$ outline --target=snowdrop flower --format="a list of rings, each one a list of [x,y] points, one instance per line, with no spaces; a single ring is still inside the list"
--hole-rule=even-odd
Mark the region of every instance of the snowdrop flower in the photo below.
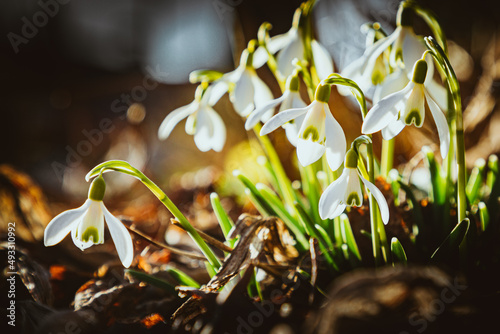
[[[221,117],[212,107],[220,97],[214,98],[211,86],[204,90],[201,84],[196,92],[194,101],[187,105],[176,109],[168,114],[161,124],[158,131],[158,136],[160,140],[166,139],[170,134],[175,126],[183,119],[187,117],[185,131],[190,135],[194,135],[194,141],[199,150],[205,152],[211,149],[218,152],[222,150],[226,139],[226,129]]]
[[[299,7],[295,12],[291,29],[288,32],[272,37],[267,44],[268,51],[272,54],[278,53],[277,58],[278,71],[285,77],[291,75],[294,69],[293,61],[295,58],[303,60],[305,53],[304,40],[302,24],[303,18],[302,11]],[[318,76],[321,80],[326,79],[333,71],[333,63],[330,55],[327,49],[313,38],[311,44],[312,59],[314,63]],[[266,58],[258,57],[262,60],[255,62],[261,64],[267,60],[267,55],[260,53]]]
[[[409,83],[412,77],[412,71],[406,68],[403,68],[398,65],[394,71],[394,72],[388,75],[382,84],[376,86],[373,96],[373,103],[375,104],[383,98],[391,94],[401,90]],[[437,82],[433,77],[433,66],[430,66],[433,61],[431,55],[427,55],[425,59],[430,61],[429,67],[427,73],[424,84],[428,89],[429,94],[442,110],[448,110],[448,94],[445,87]]]
[[[383,83],[386,72],[382,53],[392,45],[390,56],[390,64],[394,69],[398,66],[405,68],[408,64],[412,65],[417,61],[426,50],[424,43],[417,36],[414,32],[412,25],[412,9],[408,8],[404,6],[398,11],[397,27],[392,34],[379,40],[371,46],[367,48],[362,56],[347,66],[341,73],[342,76],[347,77],[355,81],[364,92],[368,91],[370,87]],[[349,91],[344,89],[338,91],[343,95],[348,95]]]
[[[245,128],[249,130],[255,126],[259,121],[266,122],[274,114],[274,108],[280,105],[279,112],[294,108],[302,108],[306,107],[306,103],[301,98],[299,90],[299,81],[298,72],[294,70],[294,74],[288,77],[285,90],[282,96],[276,99],[270,101],[261,107],[254,110],[249,116],[245,124]],[[281,127],[285,128],[287,137],[292,145],[296,146],[298,131],[306,115],[302,115],[291,121],[285,124]]]
[[[58,215],[49,222],[44,232],[44,242],[45,246],[53,246],[63,240],[70,232],[75,245],[83,251],[95,244],[102,244],[104,241],[104,219],[105,219],[120,259],[124,267],[128,268],[131,264],[134,256],[134,250],[131,237],[125,226],[107,210],[102,201],[105,190],[105,183],[103,177],[99,176],[92,182],[86,202],[80,208],[65,211]]]
[[[363,123],[362,130],[362,134],[370,134],[381,130],[383,137],[387,140],[391,139],[401,132],[405,126],[413,124],[418,127],[421,127],[424,121],[425,113],[425,102],[427,104],[436,124],[440,141],[440,150],[443,158],[447,155],[450,139],[448,125],[444,114],[436,103],[431,97],[425,84],[425,79],[427,72],[427,63],[424,59],[420,59],[415,63],[412,80],[401,90],[387,96],[378,102],[368,113]]]
[[[248,48],[242,52],[239,66],[235,70],[225,74],[219,79],[213,83],[214,98],[209,99],[209,104],[212,104],[213,100],[218,100],[225,92],[230,91],[230,99],[236,112],[243,117],[248,116],[253,110],[262,106],[269,101],[273,99],[273,95],[267,85],[258,77],[253,64],[255,41],[251,41]]]
[[[379,189],[372,183],[365,179],[357,169],[358,154],[352,149],[347,152],[345,159],[345,167],[340,177],[329,185],[320,197],[319,206],[319,214],[322,219],[332,219],[342,214],[347,206],[354,206],[358,207],[362,205],[363,201],[363,195],[360,183],[360,178],[364,185],[374,197],[380,210],[382,220],[386,225],[389,220],[389,209],[385,198]]]
[[[299,161],[302,166],[306,166],[318,160],[326,151],[326,157],[331,169],[336,170],[342,163],[346,148],[346,139],[342,128],[332,115],[328,105],[329,98],[331,89],[330,85],[326,85],[320,84],[316,90],[314,101],[309,105],[303,108],[288,109],[277,114],[264,124],[261,130],[261,135],[268,134],[291,120],[296,119],[300,116],[305,115],[297,135],[297,153]]]

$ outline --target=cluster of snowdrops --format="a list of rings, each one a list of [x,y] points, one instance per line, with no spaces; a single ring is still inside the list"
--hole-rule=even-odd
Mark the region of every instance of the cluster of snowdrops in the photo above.
[[[399,133],[407,126],[421,127],[424,122],[433,122],[439,139],[440,154],[443,161],[443,179],[456,187],[456,191],[446,192],[447,200],[457,206],[456,226],[466,219],[467,211],[465,164],[460,94],[457,80],[447,57],[446,39],[434,15],[412,1],[405,1],[400,4],[395,31],[388,35],[377,23],[363,25],[362,30],[366,35],[366,49],[362,55],[337,73],[327,50],[313,36],[312,21],[313,1],[307,1],[296,10],[290,30],[282,35],[270,36],[271,24],[263,23],[258,32],[258,39],[250,41],[242,52],[238,68],[228,73],[200,69],[190,74],[190,82],[199,84],[192,102],[169,113],[159,127],[159,139],[167,139],[174,127],[186,117],[185,128],[201,151],[221,151],[226,141],[225,123],[213,107],[227,92],[234,109],[244,120],[246,129],[254,132],[265,153],[269,183],[255,185],[238,171],[234,175],[243,182],[251,199],[263,216],[277,215],[292,233],[299,251],[305,251],[310,247],[309,238],[316,238],[326,260],[333,268],[338,267],[330,253],[342,243],[353,257],[360,257],[346,211],[362,205],[366,198],[369,202],[370,236],[376,265],[389,263],[395,259],[406,261],[405,252],[397,238],[387,241],[384,225],[391,219],[387,200],[374,183],[378,176],[398,178],[393,169],[394,143]],[[75,245],[82,250],[104,242],[105,219],[123,266],[130,267],[134,259],[134,249],[129,230],[105,208],[103,201],[106,186],[102,173],[114,171],[128,174],[142,181],[167,208],[199,247],[213,273],[221,266],[221,261],[196,230],[163,191],[140,171],[125,161],[114,160],[102,163],[88,173],[87,181],[93,178],[87,201],[79,208],[63,212],[54,218],[45,229],[45,246],[56,245],[70,233]],[[348,145],[343,129],[331,113],[329,103],[333,85],[343,96],[352,96],[359,106],[363,122],[360,136]],[[267,134],[281,129],[286,130],[286,138],[296,149],[301,174],[300,187],[293,186]],[[256,69],[268,65],[283,94],[275,99],[266,83],[257,76]],[[226,237],[233,223],[221,207],[217,194],[213,193],[210,199]],[[427,23],[434,37],[417,36],[413,28],[414,18]],[[376,155],[373,151],[371,136],[380,131],[383,137],[382,152]],[[426,106],[433,118],[425,117]]]

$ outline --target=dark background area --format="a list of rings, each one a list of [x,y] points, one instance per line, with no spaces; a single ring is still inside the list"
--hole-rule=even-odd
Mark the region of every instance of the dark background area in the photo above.
[[[186,80],[193,69],[210,68],[226,72],[232,70],[248,40],[255,38],[259,25],[266,20],[273,24],[272,35],[286,32],[290,28],[293,12],[301,1],[223,0],[169,1],[147,0],[63,0],[57,1],[3,0],[0,5],[0,32],[3,37],[0,46],[0,95],[2,119],[0,123],[1,163],[7,163],[33,177],[50,196],[80,196],[88,190],[82,178],[88,170],[98,163],[108,159],[126,159],[142,169],[146,167],[154,180],[165,183],[169,173],[182,168],[192,169],[209,164],[221,165],[228,148],[247,137],[226,96],[215,108],[222,114],[229,132],[224,152],[198,153],[191,136],[185,135],[182,122],[167,141],[160,142],[156,135],[159,124],[168,112],[192,101],[195,87]],[[315,9],[317,36],[332,54],[337,70],[362,53],[365,40],[359,29],[361,23],[378,20],[386,30],[392,32],[399,1],[365,1],[319,0]],[[484,51],[496,33],[500,6],[497,1],[420,1],[421,5],[432,9],[438,16],[447,36],[468,52],[474,61],[471,76],[462,83],[465,105],[482,70],[480,64]],[[271,79],[268,72],[260,69],[259,74],[265,79]],[[81,143],[91,139],[95,140],[89,146]],[[278,87],[271,85],[276,97]]]

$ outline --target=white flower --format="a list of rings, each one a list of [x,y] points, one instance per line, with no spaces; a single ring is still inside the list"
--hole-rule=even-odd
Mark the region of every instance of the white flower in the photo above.
[[[346,139],[342,128],[332,115],[328,105],[329,94],[331,89],[329,85],[319,85],[316,91],[316,95],[315,99],[311,104],[304,108],[289,109],[281,112],[272,117],[269,121],[265,123],[261,130],[261,135],[268,134],[291,120],[296,119],[300,116],[305,115],[297,135],[297,153],[299,161],[302,166],[306,166],[318,160],[326,151],[326,157],[331,169],[336,170],[342,163],[346,148]]]
[[[381,192],[374,184],[363,178],[357,167],[357,154],[351,149],[346,155],[346,159],[345,167],[340,177],[329,185],[320,197],[319,206],[319,214],[322,219],[332,219],[342,214],[347,206],[361,206],[363,202],[363,195],[360,184],[360,178],[364,185],[374,197],[380,210],[382,220],[386,225],[389,220],[389,209],[385,198]]]
[[[412,72],[408,69],[397,66],[393,73],[388,75],[382,84],[376,86],[373,95],[373,103],[375,104],[383,98],[391,94],[401,90],[411,81]],[[442,110],[448,110],[448,101],[447,90],[433,78],[433,66],[429,66],[424,84],[428,89],[429,94]],[[428,64],[433,64],[432,56],[428,54],[425,59],[429,61]]]
[[[225,92],[230,91],[230,99],[236,112],[243,117],[248,116],[253,110],[262,106],[269,101],[273,99],[273,95],[268,87],[257,75],[253,65],[253,58],[254,52],[250,52],[246,49],[242,53],[239,66],[235,70],[225,74],[213,83],[213,88],[215,99],[220,98]],[[214,98],[209,98],[209,105],[213,102]]]
[[[280,51],[277,56],[278,71],[285,77],[289,76],[294,70],[293,60],[296,58],[299,59],[304,59],[304,47],[301,29],[292,27],[288,32],[282,35],[274,36],[267,45],[270,52],[273,53]],[[333,63],[330,55],[327,49],[314,39],[311,42],[311,48],[313,60],[318,76],[321,80],[326,79],[333,71]]]
[[[302,13],[299,8],[295,14],[292,26],[288,32],[272,37],[267,44],[268,51],[272,54],[278,53],[277,58],[278,71],[285,77],[290,76],[295,68],[292,61],[296,58],[302,60],[304,59],[305,51],[302,33],[302,28],[299,27],[299,23]],[[330,55],[327,49],[313,38],[311,41],[311,49],[313,61],[319,78],[322,80],[327,78],[334,71],[333,63]],[[259,48],[257,54],[254,64],[259,68],[267,59],[267,54],[263,50]]]
[[[393,68],[400,67],[404,68],[413,65],[421,56],[426,49],[424,42],[417,37],[409,21],[410,9],[403,9],[397,23],[397,27],[392,34],[379,40],[365,50],[364,54],[359,58],[350,63],[341,73],[342,76],[349,78],[356,82],[363,92],[367,92],[370,87],[380,84],[384,81],[385,73],[385,66],[383,62],[383,52],[392,45],[390,57],[390,64]],[[342,95],[347,95],[351,92],[346,89],[338,89]]]
[[[207,88],[203,94],[200,90],[200,86],[194,101],[187,105],[176,109],[168,114],[159,127],[158,134],[160,140],[164,140],[168,137],[175,126],[183,119],[187,117],[185,129],[188,134],[193,135],[195,143],[199,150],[205,152],[211,149],[218,152],[222,150],[226,139],[226,129],[221,117],[212,107],[220,97],[213,94],[212,87]]]
[[[303,108],[307,106],[300,96],[298,76],[290,76],[287,81],[286,89],[281,97],[270,101],[261,107],[254,110],[249,116],[245,124],[246,130],[249,130],[255,126],[259,121],[266,122],[274,113],[274,108],[280,105],[279,112],[294,108]],[[298,132],[306,115],[301,115],[292,121],[284,124],[282,127],[286,130],[287,137],[292,145],[296,146],[298,133]]]
[[[427,64],[425,60],[421,59],[415,63],[412,80],[401,90],[395,93],[390,94],[378,102],[368,113],[363,123],[362,129],[362,133],[366,134],[370,134],[381,130],[383,137],[387,140],[391,139],[402,131],[405,126],[413,124],[418,127],[422,126],[425,116],[425,102],[427,104],[436,124],[440,141],[440,150],[443,158],[447,155],[450,140],[448,126],[445,115],[437,104],[431,97],[426,86],[425,79],[427,68]]]
[[[49,222],[44,232],[44,242],[45,246],[53,246],[61,241],[71,232],[72,239],[75,245],[83,251],[95,244],[102,244],[104,241],[104,219],[105,219],[120,259],[124,267],[128,268],[131,264],[134,257],[134,250],[131,237],[125,226],[107,210],[102,201],[105,186],[102,177],[97,177],[92,184],[89,193],[89,197],[83,205],[79,208],[65,211],[58,215]]]

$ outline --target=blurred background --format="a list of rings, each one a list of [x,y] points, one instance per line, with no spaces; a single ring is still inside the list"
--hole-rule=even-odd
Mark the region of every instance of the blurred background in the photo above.
[[[0,62],[2,119],[0,123],[1,163],[30,176],[50,199],[62,203],[81,203],[89,187],[82,177],[96,164],[109,159],[125,159],[144,171],[164,188],[171,187],[170,176],[179,171],[196,171],[206,165],[224,169],[232,148],[248,136],[239,117],[235,114],[226,96],[214,108],[221,113],[229,132],[225,148],[222,153],[201,153],[196,148],[192,137],[185,134],[182,122],[165,142],[157,139],[158,125],[169,112],[192,101],[196,87],[187,82],[191,70],[208,68],[226,72],[235,68],[241,51],[249,40],[255,38],[260,23],[267,21],[273,24],[271,35],[283,33],[290,29],[293,13],[301,1],[231,0],[3,0],[0,4],[0,30],[3,37],[0,47]],[[433,9],[451,42],[450,51],[452,60],[462,85],[470,163],[476,159],[500,151],[497,105],[500,49],[497,37],[500,4],[494,1],[420,1],[421,5]],[[359,27],[365,22],[378,20],[386,31],[392,32],[399,0],[319,0],[315,9],[315,24],[318,39],[331,52],[337,71],[363,52],[365,41]],[[361,116],[352,117],[353,108],[334,95],[332,110],[352,138],[359,134]],[[420,149],[411,144],[435,139],[431,129],[411,132],[420,139],[397,142],[398,163],[405,163]],[[129,178],[115,177],[109,191],[125,195],[137,183]],[[278,88],[267,69],[258,72],[278,97]],[[417,34],[429,33],[421,22],[417,22]],[[210,182],[211,170],[197,178]],[[292,149],[283,149],[284,160]],[[185,183],[198,174],[190,174]]]

